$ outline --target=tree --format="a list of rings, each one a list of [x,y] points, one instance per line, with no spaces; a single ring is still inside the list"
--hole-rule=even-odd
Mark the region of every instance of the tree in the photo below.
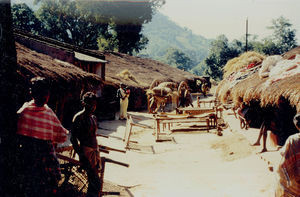
[[[41,22],[39,21],[32,10],[24,3],[20,4],[14,4],[11,9],[12,9],[12,13],[13,25],[19,29],[21,29],[30,32],[34,34],[39,34],[37,33],[41,32],[42,26]]]
[[[163,0],[135,1],[90,1],[84,2],[80,0],[76,0],[78,9],[80,10],[82,14],[88,14],[96,18],[96,23],[108,23],[110,26],[110,30],[115,32],[106,37],[101,37],[100,41],[104,42],[104,44],[100,44],[99,48],[105,47],[106,48],[110,48],[118,51],[124,53],[132,54],[134,52],[138,52],[145,47],[149,40],[141,34],[143,24],[150,22],[154,13],[158,7],[162,6],[166,2]]]
[[[295,35],[296,31],[295,29],[292,29],[292,24],[288,22],[290,21],[282,16],[281,16],[277,19],[273,19],[272,21],[272,25],[267,28],[270,29],[274,31],[273,36],[274,42],[277,47],[278,47],[280,54],[281,54],[288,51],[289,50],[296,47],[297,46],[296,41]],[[269,43],[271,42],[266,42]]]
[[[85,48],[90,49],[98,49],[97,42],[99,35],[105,36],[107,33],[108,23],[95,23],[96,19],[90,15],[82,15],[78,9],[75,1],[65,0],[43,0],[41,6],[37,12],[38,17],[43,24],[44,27],[41,33],[44,36],[56,39],[57,40],[68,43]]]
[[[194,63],[186,54],[179,50],[174,48],[169,48],[165,56],[165,59],[166,63],[173,66],[186,71],[191,70],[191,69],[194,65]]]
[[[206,73],[207,66],[206,65],[204,61],[201,62],[196,66],[192,68],[191,72],[196,75],[201,76],[205,75]]]
[[[16,112],[16,103],[17,98],[16,96],[17,68],[17,64],[16,51],[12,27],[12,20],[11,9],[9,0],[0,1],[0,67],[1,65],[0,74],[0,120],[0,175],[0,192],[1,196],[12,196],[10,192],[14,192],[15,188],[13,188],[12,179],[14,168],[15,163],[13,158],[15,154],[14,151],[14,135],[16,132],[17,119]]]
[[[212,46],[210,50],[210,52],[208,56],[204,61],[207,66],[206,73],[206,74],[210,76],[214,79],[217,80],[221,80],[223,75],[223,69],[222,71],[223,66],[227,63],[227,61],[233,58],[238,56],[241,52],[239,49],[235,48],[235,46],[230,46],[230,45],[226,36],[225,35],[221,35],[217,37],[217,39],[212,42]]]

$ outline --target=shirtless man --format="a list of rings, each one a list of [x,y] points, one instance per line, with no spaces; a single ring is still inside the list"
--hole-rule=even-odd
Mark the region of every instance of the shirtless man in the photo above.
[[[100,179],[99,174],[101,168],[101,164],[99,151],[96,136],[97,126],[97,122],[96,117],[92,114],[96,108],[96,96],[93,92],[88,92],[84,94],[82,101],[84,107],[83,110],[78,112],[73,118],[73,122],[71,136],[71,140],[74,149],[79,156],[82,167],[86,170],[88,178],[89,185],[88,186],[87,196],[99,196],[101,183]]]

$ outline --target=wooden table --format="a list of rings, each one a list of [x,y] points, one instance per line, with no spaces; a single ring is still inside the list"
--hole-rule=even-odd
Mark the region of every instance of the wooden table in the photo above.
[[[216,108],[215,107],[203,108],[197,107],[193,108],[191,107],[187,107],[185,108],[177,108],[176,111],[177,114],[182,114],[197,115],[201,114],[208,113],[216,112]]]
[[[198,116],[184,115],[179,114],[175,115],[164,115],[162,116],[158,115],[154,115],[154,132],[156,137],[156,141],[159,141],[159,136],[161,133],[161,124],[163,130],[168,124],[168,129],[170,130],[171,125],[174,123],[198,123],[202,122],[206,123],[207,133],[213,126],[213,124],[209,116],[205,115],[206,116]]]

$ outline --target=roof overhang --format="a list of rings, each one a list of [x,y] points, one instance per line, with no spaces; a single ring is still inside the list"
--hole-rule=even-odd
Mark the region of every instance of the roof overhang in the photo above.
[[[82,61],[92,62],[103,63],[108,63],[106,62],[108,61],[104,60],[90,56],[82,53],[76,52],[74,51],[75,58]]]

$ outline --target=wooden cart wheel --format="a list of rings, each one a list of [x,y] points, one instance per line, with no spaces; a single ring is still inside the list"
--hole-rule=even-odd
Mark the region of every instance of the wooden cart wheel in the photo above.
[[[152,95],[147,95],[147,99],[148,111],[149,113],[153,113],[153,108],[152,110],[153,106],[153,102],[151,105],[151,100],[155,98],[151,98],[154,96]],[[161,82],[162,81],[158,79],[154,79],[151,84],[149,88],[149,90],[151,90],[155,87],[159,85]]]
[[[155,87],[159,85],[161,82],[162,81],[158,79],[154,79],[156,80],[153,80],[149,88],[151,90]]]
[[[187,83],[184,81],[180,82],[180,83],[178,87],[178,93],[179,97],[185,92],[182,90],[187,90],[189,88]]]

